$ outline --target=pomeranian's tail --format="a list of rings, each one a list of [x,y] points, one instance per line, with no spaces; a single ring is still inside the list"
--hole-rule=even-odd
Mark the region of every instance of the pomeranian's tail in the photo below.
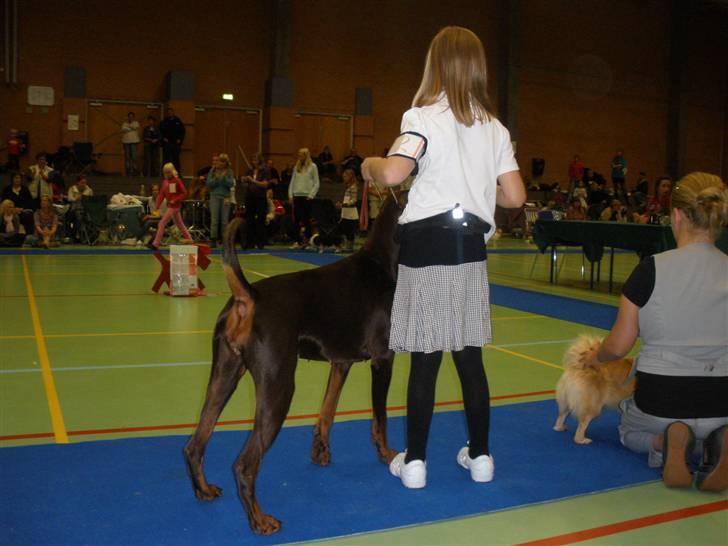
[[[593,358],[599,349],[603,338],[592,335],[582,335],[577,338],[567,350],[564,357],[564,368],[570,368],[583,369]]]

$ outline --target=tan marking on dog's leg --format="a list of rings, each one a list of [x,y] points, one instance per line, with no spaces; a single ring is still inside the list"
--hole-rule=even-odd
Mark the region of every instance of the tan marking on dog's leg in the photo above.
[[[594,416],[589,415],[580,417],[577,429],[575,433],[574,439],[575,443],[583,445],[591,444],[592,440],[586,437],[585,434],[587,428]]]
[[[388,446],[387,435],[387,415],[386,402],[392,375],[393,356],[388,357],[379,358],[372,362],[371,368],[372,378],[372,405],[373,409],[372,428],[372,439],[375,445],[380,462],[388,465],[397,454],[397,452]]]
[[[311,452],[311,459],[313,463],[325,466],[329,464],[331,458],[329,446],[329,434],[334,418],[340,395],[349,372],[352,363],[332,363],[326,392],[320,413],[319,418],[314,430],[314,437]]]

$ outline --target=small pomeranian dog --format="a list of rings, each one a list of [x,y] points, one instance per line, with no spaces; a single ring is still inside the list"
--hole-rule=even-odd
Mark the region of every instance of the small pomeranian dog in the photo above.
[[[560,432],[566,430],[565,421],[570,412],[578,419],[578,425],[573,440],[578,444],[589,444],[592,440],[585,436],[586,430],[591,420],[599,416],[605,406],[616,407],[619,402],[633,394],[635,387],[635,378],[629,378],[633,363],[633,358],[626,358],[593,366],[588,365],[599,349],[602,338],[595,336],[581,335],[567,351],[564,358],[564,371],[556,386],[556,399],[558,404],[559,414],[553,429]]]

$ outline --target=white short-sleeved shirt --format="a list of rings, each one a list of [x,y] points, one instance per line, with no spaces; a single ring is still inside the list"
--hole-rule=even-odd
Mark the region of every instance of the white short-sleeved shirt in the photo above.
[[[417,162],[418,170],[408,197],[408,203],[399,220],[402,224],[430,217],[451,210],[459,203],[465,211],[476,215],[493,226],[486,236],[486,241],[495,232],[494,224],[497,178],[501,174],[519,170],[514,154],[508,130],[495,118],[483,123],[477,121],[469,128],[457,121],[449,107],[447,99],[444,95],[437,103],[428,106],[411,108],[403,116],[400,136],[391,147],[388,156],[399,155],[413,159]]]

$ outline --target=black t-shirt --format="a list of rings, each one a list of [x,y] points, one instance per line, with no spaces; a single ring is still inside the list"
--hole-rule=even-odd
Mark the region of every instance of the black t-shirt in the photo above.
[[[655,281],[655,261],[653,255],[642,260],[635,268],[625,283],[622,292],[624,296],[637,306],[641,308],[648,302],[654,289]]]

